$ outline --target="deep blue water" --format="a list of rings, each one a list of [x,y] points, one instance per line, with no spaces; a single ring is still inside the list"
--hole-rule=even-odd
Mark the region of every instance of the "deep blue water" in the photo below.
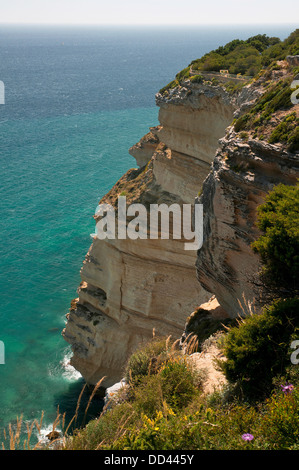
[[[71,417],[82,386],[82,379],[66,364],[70,351],[61,334],[71,299],[75,297],[80,278],[79,273],[85,255],[91,242],[90,235],[94,230],[93,214],[99,200],[128,168],[135,167],[135,161],[128,153],[128,149],[146,133],[149,127],[158,124],[158,110],[155,105],[154,94],[194,59],[235,38],[245,39],[255,34],[264,33],[285,39],[296,27],[268,26],[266,27],[158,27],[128,28],[14,27],[0,26],[0,79],[5,83],[5,105],[0,105],[0,213],[1,227],[0,250],[0,339],[5,345],[5,364],[0,364],[0,445],[2,440],[1,430],[22,414],[24,420],[38,419],[43,409],[45,413],[44,426],[48,426],[56,416],[57,405]],[[93,414],[100,409],[101,402],[94,402]]]

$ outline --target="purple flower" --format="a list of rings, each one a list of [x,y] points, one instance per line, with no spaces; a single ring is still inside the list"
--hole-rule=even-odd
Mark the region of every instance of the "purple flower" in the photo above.
[[[281,385],[282,391],[286,394],[291,393],[294,388],[295,387],[291,384],[285,384],[287,385],[282,386],[284,385]]]
[[[250,441],[254,439],[254,436],[253,435],[249,433],[246,433],[242,435],[242,439],[245,441]]]

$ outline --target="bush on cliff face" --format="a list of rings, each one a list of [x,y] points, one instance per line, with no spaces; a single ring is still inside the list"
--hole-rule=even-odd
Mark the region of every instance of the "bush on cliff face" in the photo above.
[[[156,374],[144,376],[140,381],[137,386],[135,384],[129,391],[129,398],[136,410],[140,413],[144,413],[152,419],[158,411],[162,411],[165,404],[170,407],[176,412],[189,404],[196,395],[200,393],[202,377],[200,373],[194,370],[194,368],[187,359],[182,356],[171,357],[166,363],[164,363]]]
[[[263,233],[252,245],[253,249],[260,254],[263,265],[263,269],[261,273],[262,286],[265,291],[264,298],[273,302],[264,308],[261,314],[248,317],[242,320],[239,326],[231,328],[226,336],[224,354],[228,360],[221,365],[228,381],[239,382],[246,393],[255,395],[268,393],[272,387],[274,377],[285,373],[290,365],[290,344],[299,332],[299,310],[298,287],[299,263],[299,185],[293,186],[278,184],[267,196],[265,202],[258,209],[258,226]]]
[[[287,115],[282,121],[274,130],[270,136],[269,143],[286,142],[288,143],[288,150],[292,152],[299,150],[299,118],[296,117],[296,113],[294,112]]]
[[[191,77],[190,80],[193,83],[202,83],[203,81],[203,76],[201,75],[195,75]]]
[[[232,382],[239,382],[243,389],[248,395],[259,396],[264,396],[272,389],[274,376],[285,374],[287,369],[291,365],[290,358],[291,352],[290,347],[292,340],[297,338],[299,330],[299,299],[289,299],[275,301],[271,306],[265,308],[261,314],[255,314],[242,320],[239,326],[230,329],[225,339],[224,354],[227,360],[220,364],[228,380]]]
[[[153,339],[136,350],[130,357],[125,369],[125,378],[127,383],[138,384],[144,376],[156,374],[161,365],[167,360],[169,351],[168,350],[172,344],[170,341],[165,338],[161,338],[157,339],[153,338]]]
[[[279,184],[267,196],[264,203],[258,209],[258,227],[262,231],[262,235],[252,245],[254,251],[260,254],[263,265],[263,269],[261,273],[261,279],[266,289],[275,297],[292,297],[298,294],[299,288],[298,284],[299,274],[299,183],[295,186],[291,186]]]
[[[134,401],[137,408],[150,415],[162,406],[163,400],[173,407],[182,406],[187,403],[197,392],[201,385],[202,378],[200,374],[194,371],[190,364],[188,364],[182,351],[176,348],[176,344],[169,338],[154,338],[150,341],[142,346],[133,353],[128,361],[125,372],[125,377],[126,381],[129,385],[128,395],[129,399]]]
[[[160,89],[159,93],[161,93],[163,95],[165,92],[175,88],[180,85],[179,84],[179,83],[177,79],[176,79],[172,81],[161,89]]]
[[[289,78],[281,80],[273,85],[271,87],[261,98],[259,98],[253,108],[247,113],[239,117],[236,121],[234,127],[236,132],[239,132],[243,130],[248,130],[256,128],[260,126],[267,121],[272,114],[279,110],[285,110],[291,108],[293,105],[290,98],[293,90],[289,87],[293,79]]]

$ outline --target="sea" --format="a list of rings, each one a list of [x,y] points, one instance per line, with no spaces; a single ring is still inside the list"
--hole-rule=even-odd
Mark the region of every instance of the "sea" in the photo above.
[[[50,430],[58,412],[71,420],[85,381],[69,363],[72,351],[61,335],[71,300],[76,297],[82,263],[91,243],[90,234],[94,232],[94,211],[100,199],[127,170],[137,165],[127,150],[158,123],[158,109],[155,104],[155,94],[194,59],[236,38],[245,39],[259,33],[284,39],[295,29],[295,25],[258,25],[193,26],[74,26],[0,25],[0,81],[5,85],[5,103],[0,105],[0,376],[0,447],[10,424],[13,428],[21,417],[24,426],[42,418],[42,432]],[[85,420],[98,416],[104,402],[95,397],[86,418],[84,411],[88,395],[85,391],[78,411]]]

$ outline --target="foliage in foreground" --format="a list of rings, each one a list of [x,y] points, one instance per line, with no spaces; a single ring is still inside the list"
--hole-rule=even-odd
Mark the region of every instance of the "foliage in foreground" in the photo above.
[[[273,379],[278,375],[286,374],[287,369],[290,365],[290,358],[291,354],[290,347],[292,340],[296,340],[299,330],[299,299],[293,299],[279,300],[264,308],[261,314],[254,314],[242,320],[238,327],[231,328],[226,336],[225,341],[224,354],[227,360],[222,362],[222,367],[228,380],[232,382],[240,382],[244,391],[251,395],[260,396],[266,396],[273,387]]]
[[[292,364],[287,376],[278,375],[273,381],[274,387],[273,391],[265,397],[264,390],[260,388],[260,396],[256,396],[254,401],[244,394],[247,390],[232,383],[209,395],[203,393],[202,384],[205,379],[204,371],[199,371],[192,366],[186,354],[167,339],[159,337],[134,353],[128,365],[127,372],[130,382],[113,397],[98,418],[69,434],[66,432],[46,448],[52,449],[71,450],[200,450],[294,449],[299,450],[299,373],[298,366]],[[12,432],[10,436],[11,449],[17,447],[19,437]],[[223,337],[230,335],[230,331],[216,336],[219,346],[223,344]],[[278,331],[270,314],[269,323],[277,334],[282,326],[278,323]],[[249,346],[247,359],[254,363],[254,357]],[[260,353],[268,339],[260,337]],[[255,332],[261,335],[265,332],[258,323]],[[270,347],[275,353],[277,344],[269,341]],[[129,364],[134,364],[134,371],[130,374]],[[56,424],[59,428],[61,418],[58,414]],[[271,353],[267,363],[271,364]],[[252,322],[250,315],[246,321]],[[75,419],[79,409],[79,399]],[[37,449],[46,445],[36,445]],[[239,351],[236,357],[240,361]],[[267,376],[268,372],[264,367],[264,372]],[[161,358],[157,365],[156,358]],[[254,333],[251,342],[254,343]],[[261,318],[258,314],[255,319]],[[146,370],[145,363],[149,366]],[[154,362],[156,367],[152,368]]]
[[[290,344],[295,340],[299,330],[299,300],[298,296],[299,252],[299,185],[293,186],[278,184],[273,190],[269,192],[263,204],[259,206],[257,224],[261,232],[260,237],[252,244],[252,248],[260,255],[263,266],[260,276],[263,289],[266,293],[261,296],[266,297],[272,301],[265,305],[261,313],[242,319],[238,326],[230,329],[225,340],[224,354],[227,360],[221,366],[228,380],[241,383],[243,389],[249,394],[258,395],[264,395],[271,391],[273,384],[273,379],[278,375],[286,374],[290,363]]]
[[[201,385],[204,375],[192,369],[187,357],[166,340],[156,340],[133,354],[128,364],[126,375],[129,385],[125,399],[107,411],[98,419],[93,421],[83,430],[79,430],[66,444],[66,448],[77,449],[141,450],[262,449],[299,449],[299,372],[296,365],[291,362],[291,344],[299,330],[299,300],[291,289],[291,296],[277,299],[267,306],[258,314],[252,314],[240,320],[236,326],[230,327],[227,333],[222,332],[220,345],[226,359],[219,364],[228,380],[228,387],[208,396],[202,394]],[[252,247],[261,255],[267,282],[285,287],[298,281],[298,187],[278,185],[268,196],[259,210],[259,224],[262,234]]]
[[[172,354],[168,359],[166,365],[153,375],[143,376],[144,380],[130,386],[124,399],[124,390],[120,393],[117,404],[108,409],[97,419],[92,421],[83,429],[77,430],[73,437],[66,441],[64,449],[75,450],[85,450],[89,449],[106,450],[206,450],[288,449],[299,449],[299,395],[298,372],[293,379],[293,384],[285,387],[285,378],[277,385],[273,393],[264,401],[251,403],[239,397],[231,386],[207,396],[202,393],[198,377],[181,356]],[[185,396],[181,395],[180,385],[183,385]]]

